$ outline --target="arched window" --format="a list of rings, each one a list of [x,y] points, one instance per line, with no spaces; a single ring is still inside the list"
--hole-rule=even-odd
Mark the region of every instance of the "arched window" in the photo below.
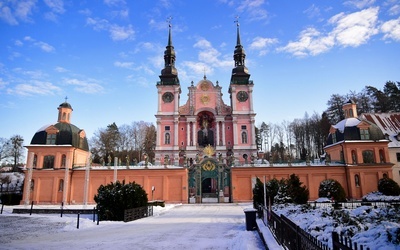
[[[32,178],[30,188],[32,192],[34,189],[35,184],[33,179]]]
[[[354,150],[351,151],[352,159],[352,164],[357,164],[357,158],[356,151]]]
[[[64,167],[65,169],[66,165],[66,156],[67,155],[63,154],[61,160],[61,167]]]
[[[63,192],[64,184],[64,180],[62,179],[59,180],[59,185],[58,190],[59,192]]]
[[[165,133],[165,144],[170,144],[170,134],[169,133]]]
[[[246,131],[242,131],[241,135],[242,139],[242,144],[247,144],[247,135]]]
[[[64,112],[62,116],[63,120],[66,120],[66,113]]]
[[[357,173],[354,177],[355,181],[355,186],[358,187],[360,186],[360,178],[358,174]]]
[[[54,156],[52,155],[46,155],[45,157],[44,155],[43,168],[44,169],[54,168]]]
[[[363,163],[375,163],[374,154],[372,150],[366,150],[362,152],[363,158]]]

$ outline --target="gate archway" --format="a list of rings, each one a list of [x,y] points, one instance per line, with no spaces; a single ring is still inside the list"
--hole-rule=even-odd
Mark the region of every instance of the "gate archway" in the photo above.
[[[231,202],[231,191],[230,168],[226,164],[219,162],[212,158],[204,158],[201,162],[197,164],[193,164],[189,169],[189,203],[216,203]]]

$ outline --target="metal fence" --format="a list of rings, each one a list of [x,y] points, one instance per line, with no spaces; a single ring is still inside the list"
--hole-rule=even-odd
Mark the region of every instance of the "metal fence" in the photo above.
[[[139,219],[146,217],[153,216],[153,206],[143,206],[143,207],[128,209],[124,210],[124,222],[127,222]]]
[[[318,240],[310,234],[305,231],[289,219],[283,215],[278,215],[272,211],[269,211],[265,208],[261,208],[262,216],[264,224],[267,225],[277,241],[277,242],[285,248],[291,250],[331,250],[332,248],[328,247],[328,245]],[[350,239],[339,234],[333,231],[332,236],[332,240],[333,250],[369,250],[369,248],[365,248],[361,245],[358,247],[356,243],[352,243]]]

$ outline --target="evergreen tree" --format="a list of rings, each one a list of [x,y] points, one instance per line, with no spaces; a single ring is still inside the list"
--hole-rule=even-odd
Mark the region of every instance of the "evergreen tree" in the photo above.
[[[396,196],[400,195],[400,188],[398,183],[393,180],[389,178],[383,178],[379,180],[378,185],[378,191],[385,195],[392,196]]]
[[[330,199],[332,199],[339,202],[346,201],[346,194],[344,189],[341,184],[337,181],[332,179],[328,179],[321,182],[319,188],[319,197],[326,197]]]
[[[140,207],[147,206],[148,199],[147,194],[143,188],[138,184],[134,182],[126,184],[124,180],[121,184],[118,180],[116,183],[111,183],[106,186],[102,185],[98,188],[98,192],[95,196],[94,199],[97,205],[100,220],[123,221],[124,219],[124,211],[127,209],[136,208]]]

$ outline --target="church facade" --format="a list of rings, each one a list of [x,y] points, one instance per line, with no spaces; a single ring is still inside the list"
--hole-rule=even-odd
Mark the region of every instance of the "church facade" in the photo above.
[[[257,153],[255,130],[255,113],[253,109],[253,89],[254,85],[250,78],[245,62],[246,55],[240,40],[239,25],[237,25],[237,41],[234,53],[234,66],[228,92],[230,99],[230,104],[225,104],[222,98],[222,89],[218,82],[213,83],[205,76],[196,84],[192,81],[188,89],[188,100],[181,104],[181,87],[175,63],[176,56],[172,42],[171,27],[169,27],[168,44],[164,53],[164,59],[165,65],[161,72],[160,80],[157,84],[158,98],[158,109],[156,114],[157,134],[155,153],[155,164],[190,165],[203,158],[203,149],[208,146],[214,147],[216,154],[233,161],[237,164],[243,164],[250,161],[251,156],[255,157]]]
[[[59,106],[57,124],[43,126],[33,137],[30,145],[26,146],[28,150],[28,160],[26,169],[22,205],[32,202],[39,204],[94,204],[93,198],[99,187],[116,181],[135,182],[142,186],[151,200],[163,200],[167,203],[248,202],[252,200],[252,191],[257,179],[268,181],[274,178],[279,179],[288,178],[295,173],[310,192],[310,200],[317,200],[319,184],[325,179],[334,179],[341,183],[350,199],[360,199],[363,195],[376,190],[379,179],[386,177],[392,178],[393,174],[388,149],[388,141],[376,125],[366,120],[357,118],[355,104],[350,102],[344,106],[346,119],[332,126],[325,149],[329,160],[322,162],[307,162],[296,164],[286,163],[274,164],[257,159],[257,151],[255,129],[255,113],[253,109],[253,83],[245,63],[246,55],[240,39],[239,25],[237,28],[236,44],[233,57],[234,64],[228,91],[230,103],[226,105],[222,98],[222,89],[218,82],[213,83],[205,76],[199,82],[190,84],[188,98],[185,103],[180,103],[181,86],[175,66],[175,52],[172,42],[171,27],[169,27],[168,41],[164,55],[165,64],[160,76],[160,81],[156,84],[158,108],[155,115],[157,131],[154,161],[152,165],[136,166],[117,166],[118,160],[114,158],[114,165],[94,166],[90,164],[89,151],[85,132],[71,123],[72,106],[66,101]]]

